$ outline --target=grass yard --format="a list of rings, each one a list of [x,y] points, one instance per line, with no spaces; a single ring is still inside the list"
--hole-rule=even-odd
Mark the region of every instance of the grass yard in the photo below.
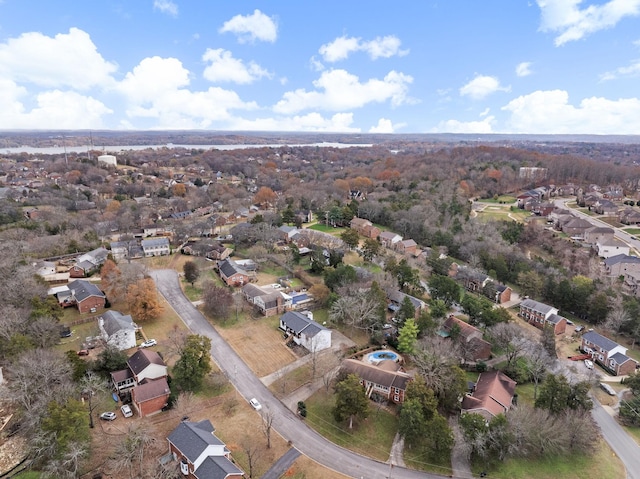
[[[612,227],[619,228],[623,226],[625,226],[615,217],[606,216],[602,216],[598,218],[604,222],[612,226]]]
[[[480,199],[478,201],[481,203],[487,203],[504,204],[502,203],[510,204],[515,202],[516,201],[516,197],[509,195],[502,195],[496,198]]]
[[[624,231],[629,234],[636,235],[640,234],[640,228],[626,228],[622,231]]]
[[[336,236],[338,236],[347,229],[343,227],[336,227],[328,226],[324,224],[316,223],[307,228],[310,229],[330,234]]]
[[[312,428],[336,444],[352,451],[384,462],[389,459],[391,448],[397,429],[397,417],[383,409],[372,408],[367,419],[355,425],[352,430],[348,430],[348,425],[335,423],[332,412],[334,404],[333,394],[327,393],[322,389],[305,401],[308,413],[306,420]]]
[[[285,345],[285,341],[282,335],[282,331],[278,329],[279,317],[275,317],[254,319],[242,318],[231,327],[220,327],[215,324],[217,330],[225,340],[247,364],[259,378],[274,372],[298,358],[291,349]]]
[[[575,455],[571,456],[560,456],[539,460],[509,459],[503,462],[496,463],[496,468],[489,470],[488,477],[499,479],[555,479],[560,477],[564,479],[584,479],[588,478],[609,479],[617,479],[625,477],[625,469],[621,462],[604,441],[599,440],[597,452],[592,456]],[[483,471],[483,466],[477,466],[473,468],[475,473]]]

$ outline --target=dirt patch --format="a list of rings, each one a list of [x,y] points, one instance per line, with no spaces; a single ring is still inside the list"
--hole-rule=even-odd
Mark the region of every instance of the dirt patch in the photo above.
[[[258,377],[264,376],[280,369],[298,358],[292,350],[286,346],[282,333],[277,327],[278,318],[260,318],[255,320],[251,319],[244,320],[241,325],[235,325],[232,329],[217,328],[218,332],[245,362]]]

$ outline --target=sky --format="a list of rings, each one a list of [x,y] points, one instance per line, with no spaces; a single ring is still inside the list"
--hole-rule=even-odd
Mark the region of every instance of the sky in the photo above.
[[[640,0],[325,0],[321,1],[105,0],[0,0],[0,130],[62,129],[284,131],[378,133],[640,134]]]

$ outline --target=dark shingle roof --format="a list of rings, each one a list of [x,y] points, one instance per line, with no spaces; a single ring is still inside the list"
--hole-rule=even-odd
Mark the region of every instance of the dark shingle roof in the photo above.
[[[291,329],[294,333],[299,334],[303,332],[308,337],[313,337],[321,331],[328,329],[300,313],[293,311],[288,311],[280,318],[287,328]]]
[[[635,362],[633,359],[621,353],[617,353],[613,355],[608,359],[614,360],[618,365],[621,365],[630,360]]]
[[[631,256],[624,254],[620,254],[608,258],[604,260],[604,264],[609,267],[621,263],[640,263],[640,257]]]
[[[606,351],[610,351],[620,345],[612,340],[601,335],[594,331],[589,331],[583,335],[583,339],[593,344]]]
[[[246,275],[248,274],[245,270],[240,267],[231,259],[228,258],[218,263],[219,270],[223,273],[225,277],[230,277],[236,274],[241,274]]]
[[[166,378],[163,377],[158,379],[144,382],[135,387],[132,393],[135,397],[136,402],[141,403],[147,401],[170,394],[170,390]]]
[[[561,316],[555,314],[551,314],[547,319],[547,321],[555,325],[556,324],[558,324],[561,320],[566,319]]]
[[[154,351],[147,349],[140,349],[128,359],[127,364],[128,362],[129,367],[136,375],[143,371],[147,367],[151,364],[154,364],[162,366],[166,366],[164,362],[158,353]]]
[[[195,472],[195,475],[200,479],[225,479],[230,473],[242,477],[243,471],[238,468],[230,461],[226,457],[216,456],[208,456],[198,468]]]
[[[109,310],[102,314],[101,316],[104,321],[103,326],[106,333],[111,336],[121,330],[126,330],[137,329],[130,315],[123,315],[119,312],[114,310]]]
[[[400,389],[405,390],[408,383],[412,378],[407,373],[390,371],[377,367],[377,366],[353,359],[347,359],[342,362],[342,367],[346,372],[355,374],[362,379],[387,387],[396,387]]]
[[[182,421],[169,435],[168,440],[175,446],[192,462],[198,459],[208,445],[224,445],[214,434],[215,429],[209,420],[205,420],[198,422]]]
[[[80,302],[92,296],[95,296],[103,298],[105,297],[104,293],[94,284],[87,281],[81,280],[77,280],[68,284],[69,291],[72,291],[74,296],[78,302]]]
[[[546,314],[554,309],[557,309],[550,306],[536,301],[531,299],[525,299],[521,304],[521,306],[541,313]]]

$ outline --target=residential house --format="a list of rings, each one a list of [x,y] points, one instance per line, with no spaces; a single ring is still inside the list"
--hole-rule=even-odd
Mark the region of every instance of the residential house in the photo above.
[[[637,363],[636,361],[626,356],[627,348],[610,339],[603,336],[594,331],[590,331],[582,335],[581,350],[592,355],[593,360],[597,362],[612,373],[616,375],[624,375],[629,374],[635,371]]]
[[[555,204],[550,202],[542,202],[544,203],[540,203],[533,208],[532,211],[534,214],[539,216],[546,217],[556,208]]]
[[[209,420],[205,420],[198,422],[191,422],[184,420],[168,436],[170,452],[174,460],[179,461],[182,475],[191,479],[218,479],[245,478],[243,471],[238,468],[232,460],[230,452],[223,442],[215,434],[215,429]]]
[[[588,229],[584,232],[584,242],[594,245],[599,242],[612,239],[614,236],[614,232],[613,228],[605,227],[599,227],[595,226]]]
[[[110,345],[115,347],[119,350],[123,350],[132,348],[136,346],[136,332],[138,327],[133,321],[131,315],[124,315],[114,310],[110,310],[103,313],[98,319],[98,323],[102,338]]]
[[[299,230],[295,227],[286,225],[283,225],[278,228],[278,231],[281,239],[288,243],[290,243],[295,235],[298,231]]]
[[[233,252],[233,250],[227,247],[220,243],[218,243],[211,246],[210,250],[206,253],[206,257],[213,260],[218,260],[218,261],[227,259]]]
[[[75,264],[70,268],[69,273],[72,278],[80,278],[89,276],[98,270],[102,264],[106,261],[109,251],[102,247],[100,247],[78,257]]]
[[[404,402],[407,386],[413,379],[409,374],[397,368],[400,366],[395,362],[390,360],[383,360],[377,365],[354,359],[347,359],[342,362],[342,370],[348,374],[354,374],[359,377],[369,399],[374,395],[385,399],[396,404],[401,404]]]
[[[403,240],[402,236],[392,232],[388,231],[380,232],[379,239],[383,246],[390,249],[394,249],[396,244]]]
[[[144,237],[152,237],[164,235],[170,232],[169,228],[163,225],[157,224],[147,225],[142,227]]]
[[[397,251],[401,254],[409,256],[409,255],[413,256],[416,255],[417,249],[417,243],[412,239],[408,239],[397,242],[395,246],[396,251]]]
[[[559,309],[531,299],[526,299],[520,303],[520,316],[524,318],[530,324],[541,330],[550,325],[554,330],[554,334],[560,334],[565,332],[566,328],[566,319],[558,316]]]
[[[381,233],[381,230],[375,226],[368,220],[362,218],[354,217],[350,222],[350,228],[354,229],[362,236],[372,239],[377,239]]]
[[[167,367],[158,353],[149,349],[140,349],[127,360],[127,369],[111,372],[111,378],[114,389],[122,397],[130,394],[133,407],[141,417],[157,413],[167,406],[170,392],[167,380]]]
[[[141,240],[141,244],[145,257],[149,257],[158,256],[168,255],[171,253],[169,239],[165,237],[157,238],[145,239]]]
[[[64,307],[76,306],[80,313],[94,312],[105,307],[106,300],[106,296],[96,285],[85,280],[76,280],[63,287],[57,288],[55,294],[60,305]]]
[[[501,304],[510,301],[511,297],[512,289],[505,285],[496,282],[486,274],[478,270],[452,262],[448,274],[462,284],[464,288],[468,291],[474,292],[483,295],[492,301]]]
[[[604,259],[623,254],[624,255],[629,255],[630,249],[629,245],[614,237],[609,239],[603,239],[595,244],[595,248],[599,257],[606,258]]]
[[[564,223],[561,228],[564,233],[574,238],[578,238],[580,239],[584,238],[585,231],[586,231],[594,226],[588,221],[583,218],[574,218]]]
[[[488,421],[501,414],[506,414],[512,405],[515,392],[516,382],[500,371],[493,371],[489,372],[482,372],[479,376],[472,393],[463,398],[461,406],[462,413],[473,413],[480,414]]]
[[[640,273],[640,258],[635,256],[630,256],[627,254],[619,254],[606,258],[603,262],[605,273],[611,277],[619,277],[631,272]]]
[[[619,211],[619,206],[609,200],[605,199],[599,199],[593,206],[594,211],[598,214],[609,216],[617,216]]]
[[[279,327],[289,336],[293,342],[304,347],[311,352],[317,352],[331,347],[331,331],[313,320],[306,315],[296,311],[289,311],[280,317]]]
[[[388,311],[395,312],[399,310],[405,298],[409,299],[414,307],[416,319],[422,311],[426,309],[426,303],[420,299],[402,292],[399,290],[391,290],[387,292],[387,299],[389,300],[388,307]]]
[[[246,300],[255,307],[255,309],[265,316],[271,316],[284,313],[286,308],[290,308],[292,303],[290,296],[271,287],[267,286],[259,286],[252,284],[247,284],[242,287],[242,292]]]
[[[144,252],[140,245],[139,245],[137,241],[131,240],[129,241],[115,241],[110,243],[111,253],[115,261],[120,261],[124,259],[142,258],[144,256]]]
[[[635,210],[631,208],[626,208],[628,209],[622,210],[619,214],[619,221],[626,225],[640,225],[640,211]]]
[[[602,198],[613,201],[620,201],[624,198],[624,194],[622,186],[612,186],[606,191],[602,194]]]
[[[625,272],[624,277],[623,284],[626,292],[636,297],[640,297],[640,272],[634,271],[630,271],[626,273]]]
[[[460,319],[450,314],[443,324],[443,336],[451,337],[460,344],[466,360],[477,361],[483,361],[491,358],[491,344],[483,339],[483,332],[479,329]]]
[[[250,276],[247,271],[230,258],[219,261],[217,266],[221,279],[229,286],[242,286],[250,282]]]

